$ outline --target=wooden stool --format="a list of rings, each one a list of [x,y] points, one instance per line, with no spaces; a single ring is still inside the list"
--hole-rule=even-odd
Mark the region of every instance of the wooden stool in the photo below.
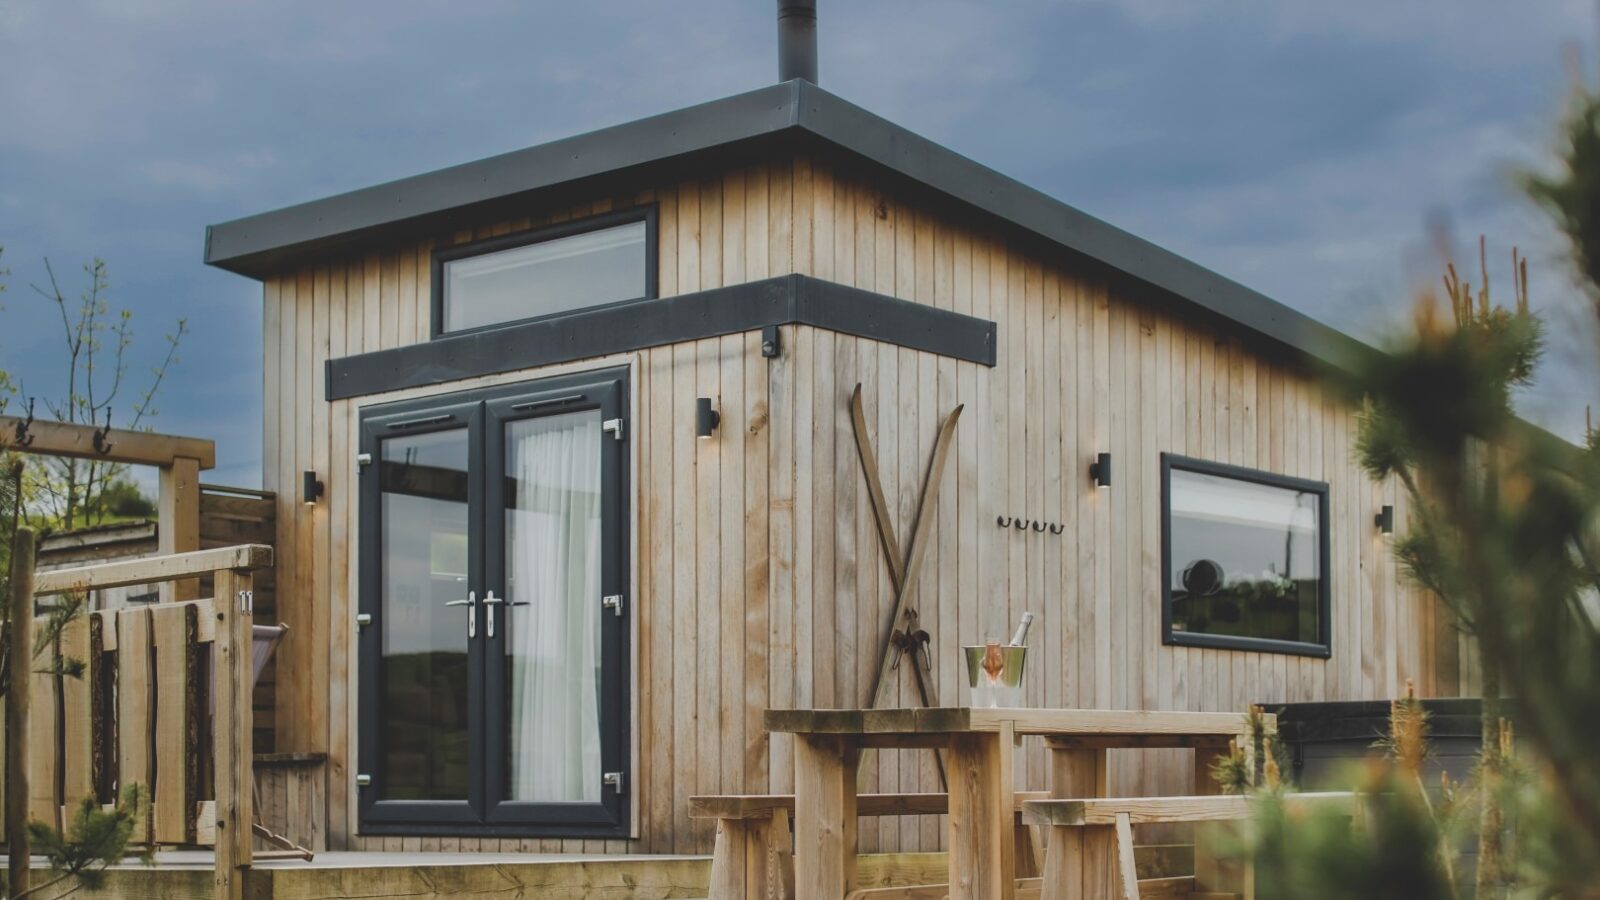
[[[736,900],[740,898],[766,898],[784,900],[793,897],[794,872],[789,823],[795,808],[794,794],[768,795],[708,795],[691,797],[689,816],[694,819],[714,819],[717,823],[709,896],[710,900]],[[857,812],[858,817],[947,814],[950,799],[946,793],[898,793],[894,794],[863,794],[858,797]],[[1021,804],[1048,796],[1043,792],[1018,792],[1018,874],[1026,881],[1039,873],[1033,829],[1021,821]],[[921,896],[921,889],[948,891],[942,884],[897,889],[899,897]],[[851,895],[878,896],[871,889]]]

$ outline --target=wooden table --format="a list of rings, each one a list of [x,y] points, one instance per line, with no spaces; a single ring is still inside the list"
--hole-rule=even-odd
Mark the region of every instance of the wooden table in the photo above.
[[[765,725],[770,732],[795,734],[795,900],[839,900],[855,888],[857,771],[861,749],[944,748],[949,779],[949,900],[1013,900],[1015,867],[1013,747],[1021,735],[1043,735],[1051,750],[1051,795],[1060,798],[1085,798],[1106,795],[1106,751],[1121,748],[1195,748],[1197,786],[1210,786],[1210,762],[1248,729],[1245,714],[1219,713],[1045,709],[939,708],[872,710],[766,710]]]

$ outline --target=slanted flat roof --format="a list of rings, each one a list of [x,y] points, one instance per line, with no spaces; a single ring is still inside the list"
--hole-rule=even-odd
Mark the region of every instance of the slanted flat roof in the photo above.
[[[1156,303],[1224,320],[1244,331],[1337,367],[1349,367],[1376,350],[1352,337],[1193,262],[1113,226],[850,103],[804,80],[793,81],[490,158],[207,227],[205,263],[259,280],[309,260],[377,242],[480,225],[497,210],[527,203],[545,194],[681,169],[720,155],[732,158],[785,146],[821,147],[859,160],[1102,267],[1120,290]]]

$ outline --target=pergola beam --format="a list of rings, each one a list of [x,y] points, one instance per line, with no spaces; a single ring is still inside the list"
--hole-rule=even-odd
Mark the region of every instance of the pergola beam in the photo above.
[[[25,421],[14,416],[0,416],[0,449],[26,453],[91,459],[114,463],[170,467],[179,459],[196,461],[199,471],[215,468],[215,444],[212,440],[121,429],[110,429],[103,432],[103,444],[108,448],[103,452],[96,448],[95,435],[101,431],[96,426],[36,420],[26,424],[26,443],[18,442],[17,428]]]
[[[0,416],[0,449],[32,454],[99,460],[106,463],[155,466],[159,469],[158,526],[158,552],[164,556],[199,550],[199,471],[215,468],[215,444],[212,440],[119,429],[101,429],[96,426]],[[196,579],[186,579],[160,586],[162,600],[188,600],[198,597],[199,585]]]

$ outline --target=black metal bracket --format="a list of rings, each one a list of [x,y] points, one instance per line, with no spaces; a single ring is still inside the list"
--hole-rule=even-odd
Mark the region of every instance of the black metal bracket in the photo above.
[[[927,652],[927,646],[931,641],[931,635],[925,630],[920,628],[917,613],[913,610],[907,610],[905,617],[906,621],[905,629],[897,629],[892,632],[890,640],[894,648],[890,671],[897,669],[903,656],[910,655],[915,666],[919,661],[924,671],[931,671],[931,659]]]
[[[106,439],[111,429],[112,410],[109,406],[106,411],[106,422],[104,428],[98,428],[94,431],[92,440],[94,449],[101,455],[109,455],[114,445]]]
[[[35,398],[30,397],[28,401],[27,416],[14,424],[14,445],[20,447],[27,447],[33,443],[34,437],[29,433],[34,419]]]
[[[761,353],[764,358],[775,358],[781,355],[782,344],[780,326],[773,324],[762,327]]]

